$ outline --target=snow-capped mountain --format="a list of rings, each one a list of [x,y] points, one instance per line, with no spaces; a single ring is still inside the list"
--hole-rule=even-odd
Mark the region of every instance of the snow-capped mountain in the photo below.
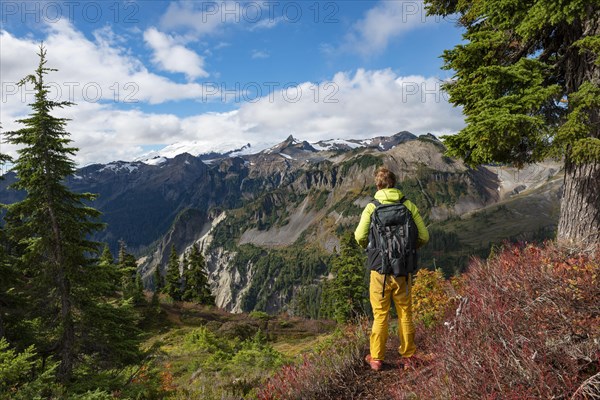
[[[318,151],[308,142],[299,140],[290,135],[286,140],[261,152],[267,154],[275,154],[277,153],[282,154],[286,154],[290,156],[292,152],[305,151],[314,152]]]
[[[431,221],[443,221],[449,217],[466,215],[475,210],[503,201],[508,207],[485,213],[510,236],[526,239],[554,226],[561,179],[554,178],[560,168],[553,165],[534,165],[528,174],[501,167],[468,168],[461,162],[444,156],[444,147],[434,135],[415,136],[407,131],[388,137],[327,140],[311,143],[290,136],[279,144],[268,146],[241,146],[235,143],[223,144],[220,149],[205,147],[199,142],[173,145],[146,157],[145,161],[117,161],[80,168],[64,182],[75,192],[98,194],[92,206],[102,212],[102,221],[108,225],[94,239],[108,244],[115,252],[123,239],[131,252],[144,257],[140,270],[148,283],[155,268],[165,268],[173,245],[179,255],[193,243],[202,243],[218,305],[229,310],[249,310],[260,300],[275,312],[288,304],[295,289],[271,291],[276,282],[284,282],[283,268],[268,269],[274,274],[267,279],[255,276],[259,270],[255,261],[238,258],[238,246],[250,244],[266,254],[272,249],[285,248],[298,243],[329,251],[339,247],[339,232],[354,230],[363,206],[370,201],[373,188],[370,184],[375,166],[383,164],[390,166],[402,177],[401,188]],[[9,189],[18,177],[10,171],[0,183],[0,203],[11,204],[23,198],[25,193]],[[472,229],[461,220],[469,238],[481,235],[480,247],[499,239],[496,235],[497,229],[480,231],[477,216]],[[465,246],[457,238],[456,247],[443,254],[456,266]],[[290,270],[307,267],[292,257],[282,262],[295,264]],[[526,216],[521,212],[524,204],[536,204]],[[439,260],[439,251],[434,249],[428,256]],[[455,232],[435,234],[444,239]],[[254,293],[252,299],[243,293]]]
[[[197,157],[204,161],[251,154],[256,153],[272,145],[272,143],[266,144],[255,144],[254,146],[249,143],[228,142],[224,142],[216,144],[211,142],[197,140],[193,141],[178,142],[167,146],[159,150],[150,152],[142,156],[138,157],[135,161],[139,161],[151,165],[158,165],[164,163],[166,159],[170,159],[182,154],[187,153]]]
[[[365,139],[332,139],[310,142],[297,139],[291,135],[284,141],[278,144],[268,143],[243,144],[236,142],[224,142],[217,144],[211,142],[198,140],[194,141],[178,142],[167,146],[161,150],[153,151],[135,159],[148,165],[159,165],[176,156],[185,153],[198,157],[205,162],[230,157],[258,154],[279,154],[284,157],[292,157],[299,152],[345,151],[360,148],[375,148],[381,151],[386,151],[401,143],[417,139],[415,135],[405,130],[392,136],[381,136]],[[433,135],[427,135],[437,140]]]

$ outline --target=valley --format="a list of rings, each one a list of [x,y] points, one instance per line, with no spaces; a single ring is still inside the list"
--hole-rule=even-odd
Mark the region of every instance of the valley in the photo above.
[[[462,272],[472,256],[487,257],[491,249],[505,241],[539,241],[553,237],[559,210],[559,196],[562,180],[559,164],[551,161],[528,166],[521,170],[507,166],[482,166],[474,169],[444,155],[445,147],[432,135],[415,136],[408,132],[401,132],[393,136],[351,141],[328,140],[313,144],[290,137],[277,145],[254,154],[174,154],[172,159],[155,154],[150,160],[86,166],[67,181],[72,190],[99,194],[93,205],[100,210],[107,229],[99,233],[97,239],[107,243],[114,253],[120,241],[124,241],[129,251],[136,255],[146,288],[153,289],[152,275],[157,267],[163,274],[172,245],[181,256],[194,244],[199,245],[207,261],[210,285],[219,307],[234,312],[259,310],[274,313],[292,310],[302,292],[318,296],[320,283],[328,273],[328,261],[339,247],[341,234],[354,230],[363,207],[370,201],[375,190],[371,177],[376,166],[386,165],[398,174],[400,190],[419,207],[431,232],[432,242],[421,251],[421,265],[427,268],[441,268],[447,277]],[[10,202],[19,197],[12,191],[1,190],[0,202]],[[14,180],[9,173],[3,187]],[[318,317],[316,309],[305,317]]]

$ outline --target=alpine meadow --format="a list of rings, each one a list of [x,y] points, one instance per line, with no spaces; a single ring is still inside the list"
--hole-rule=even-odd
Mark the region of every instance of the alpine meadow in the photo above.
[[[151,2],[3,2],[0,6],[1,85],[0,132],[0,400],[335,399],[600,399],[600,2],[596,0],[408,0],[284,2],[159,0]]]

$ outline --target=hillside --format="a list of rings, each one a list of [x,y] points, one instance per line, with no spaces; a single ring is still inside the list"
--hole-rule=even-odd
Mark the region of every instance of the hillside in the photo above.
[[[386,347],[386,358],[382,372],[373,372],[362,360],[367,351],[367,324],[360,324],[347,331],[345,340],[340,340],[337,349],[308,358],[308,362],[283,369],[265,384],[259,393],[259,399],[285,399],[308,398],[331,399],[444,399],[449,398],[472,399],[538,399],[561,398],[577,400],[597,399],[600,395],[600,313],[598,275],[600,269],[599,254],[588,254],[547,243],[542,246],[506,246],[487,260],[478,260],[471,263],[468,272],[450,282],[431,272],[419,271],[413,287],[414,316],[417,324],[416,338],[418,359],[408,364],[397,356],[397,336],[391,334]],[[333,365],[325,361],[330,357],[336,358]]]
[[[231,314],[217,308],[188,303],[173,303],[163,296],[157,310],[147,309],[145,324],[146,339],[143,346],[152,356],[142,369],[132,375],[134,386],[129,391],[146,389],[145,398],[167,398],[212,399],[255,398],[257,390],[265,380],[285,364],[295,363],[306,353],[319,346],[326,346],[335,334],[335,322],[308,320],[290,317],[286,315],[272,316],[263,313]]]
[[[218,305],[235,312],[257,309],[272,312],[284,309],[294,312],[293,304],[317,293],[321,276],[327,273],[326,265],[331,253],[339,246],[338,235],[353,230],[363,207],[369,202],[373,193],[372,174],[377,165],[388,164],[401,177],[399,186],[419,207],[433,232],[432,243],[422,252],[422,263],[426,266],[443,268],[448,275],[461,271],[473,254],[487,256],[491,245],[512,237],[519,240],[542,239],[552,235],[557,216],[559,182],[558,167],[554,164],[538,165],[522,172],[506,167],[484,167],[471,170],[458,161],[444,157],[441,143],[428,137],[408,139],[404,138],[402,142],[382,152],[377,148],[357,148],[330,153],[316,152],[307,148],[307,144],[289,138],[270,152],[245,157],[246,163],[238,171],[230,160],[221,161],[221,168],[227,166],[232,181],[241,174],[247,177],[240,183],[244,188],[262,186],[268,176],[271,187],[258,195],[245,194],[243,207],[229,210],[214,208],[206,224],[193,236],[183,241],[183,249],[195,242],[203,248],[208,261]],[[180,249],[182,232],[190,231],[188,220],[182,219],[175,224],[150,256],[144,259],[144,269],[148,275],[157,266],[165,265],[166,250],[173,244]],[[527,199],[531,193],[538,208],[520,210],[519,199]],[[495,214],[495,208],[515,210],[514,216]],[[492,222],[485,212],[499,217]],[[471,229],[457,227],[459,222]],[[477,240],[468,238],[469,231]]]
[[[321,279],[328,274],[328,260],[339,245],[339,235],[354,229],[361,211],[375,192],[371,177],[376,166],[385,164],[397,173],[401,190],[419,207],[432,233],[432,241],[421,253],[423,266],[441,268],[449,275],[462,271],[471,255],[487,256],[491,245],[506,239],[533,240],[551,236],[556,224],[560,183],[559,166],[553,163],[537,164],[520,171],[507,167],[481,167],[471,170],[460,161],[446,157],[443,145],[432,135],[415,136],[405,131],[392,136],[350,141],[333,140],[309,143],[290,136],[279,144],[253,154],[249,146],[242,151],[192,155],[176,153],[188,148],[173,146],[172,159],[159,154],[147,160],[86,166],[66,182],[74,191],[98,193],[94,206],[103,212],[102,220],[108,227],[96,239],[108,243],[114,254],[121,239],[130,251],[137,255],[147,288],[153,288],[151,276],[156,268],[164,270],[171,245],[181,255],[194,243],[200,244],[208,263],[212,290],[220,307],[235,312],[257,310],[298,312],[293,305],[318,295]],[[10,173],[1,184],[0,202],[11,203],[20,195],[5,188],[15,179]],[[304,316],[318,317],[318,309],[314,309]]]

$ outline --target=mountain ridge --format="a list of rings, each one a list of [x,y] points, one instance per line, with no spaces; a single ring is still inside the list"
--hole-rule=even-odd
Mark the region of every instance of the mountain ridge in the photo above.
[[[383,151],[389,150],[393,146],[409,140],[417,140],[417,136],[407,131],[402,131],[390,136],[378,136],[366,139],[334,139],[320,140],[312,143],[305,140],[299,140],[291,134],[283,141],[275,144],[263,143],[252,144],[248,143],[227,142],[216,145],[199,141],[177,142],[135,158],[132,162],[142,162],[153,165],[160,164],[166,159],[173,158],[180,154],[187,153],[205,161],[209,161],[224,158],[257,154],[263,152],[280,152],[290,147],[312,151],[343,151],[355,149],[360,147],[379,148]],[[429,133],[420,136],[439,141],[433,134]]]
[[[148,287],[152,287],[152,273],[157,268],[164,269],[171,246],[181,255],[195,243],[200,245],[207,260],[211,284],[219,306],[231,311],[249,311],[255,308],[273,311],[288,307],[305,287],[316,288],[326,272],[327,260],[339,245],[339,234],[353,229],[364,206],[374,193],[373,172],[378,165],[386,165],[398,175],[399,186],[419,208],[433,230],[439,228],[434,240],[457,243],[460,232],[442,221],[459,218],[512,196],[527,196],[528,190],[539,186],[558,173],[559,167],[550,164],[531,167],[534,171],[511,177],[508,167],[489,167],[469,168],[460,161],[445,156],[443,144],[433,135],[416,135],[403,131],[389,137],[375,137],[366,142],[328,140],[329,146],[317,145],[290,136],[278,144],[258,152],[207,159],[185,153],[153,163],[119,161],[82,167],[66,182],[74,191],[96,193],[100,196],[93,205],[103,212],[103,220],[109,227],[95,239],[108,243],[114,254],[120,240],[126,241],[129,251],[140,257],[140,269]],[[424,262],[429,263],[433,258],[449,272],[460,270],[461,259],[453,259],[455,253],[463,257],[464,250],[437,250],[436,244],[424,252]],[[0,184],[0,202],[12,203],[24,195],[5,189],[14,179],[14,174]],[[294,273],[294,257],[301,257],[306,251],[315,256]],[[483,252],[487,244],[468,251]],[[272,265],[263,264],[273,255]],[[508,230],[509,237],[520,233]],[[552,219],[542,218],[546,226]],[[533,231],[540,227],[533,221]],[[264,275],[273,268],[276,273]]]

